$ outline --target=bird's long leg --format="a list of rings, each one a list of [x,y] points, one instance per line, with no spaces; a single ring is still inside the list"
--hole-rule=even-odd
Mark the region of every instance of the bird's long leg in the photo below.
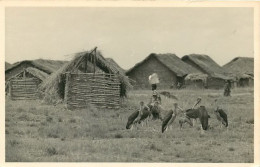
[[[130,129],[132,132],[133,128],[134,124],[133,123]]]
[[[202,125],[201,126],[201,134],[204,134],[204,131]]]

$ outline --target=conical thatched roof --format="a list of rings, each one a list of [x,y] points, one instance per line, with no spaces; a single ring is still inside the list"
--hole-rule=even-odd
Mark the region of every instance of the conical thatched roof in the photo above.
[[[158,54],[152,53],[142,61],[138,63],[133,67],[126,72],[126,74],[128,74],[136,68],[144,63],[149,59],[152,57],[156,58],[159,62],[160,62],[171,71],[175,73],[177,76],[181,76],[181,77],[191,73],[198,72],[200,72],[194,68],[181,60],[181,59],[174,54],[169,53],[165,54]]]
[[[88,66],[92,64],[89,62],[93,62],[93,54],[88,54],[91,52],[87,51],[83,51],[85,52],[76,53],[74,59],[67,63],[66,64],[54,73],[46,80],[43,83],[39,89],[44,90],[46,95],[51,95],[56,98],[61,98],[62,91],[60,86],[65,80],[64,73],[69,72],[80,72],[78,69],[81,65],[87,61],[88,61]],[[127,90],[131,88],[131,84],[129,82],[128,77],[125,76],[120,73],[117,69],[110,65],[107,61],[102,55],[100,51],[97,51],[95,55],[97,68],[101,69],[103,73],[107,73],[118,74],[121,85],[122,90],[125,94]]]
[[[244,57],[237,57],[235,58],[228,63],[223,66],[223,69],[228,73],[241,74],[239,75],[244,74],[248,74],[254,76],[254,58]]]
[[[225,79],[229,78],[229,77],[225,75],[225,71],[223,70],[221,66],[220,66],[212,59],[207,55],[197,54],[189,54],[191,55],[186,55],[182,57],[182,60],[185,62],[191,61],[194,66],[204,73],[209,75],[211,77],[221,78]]]

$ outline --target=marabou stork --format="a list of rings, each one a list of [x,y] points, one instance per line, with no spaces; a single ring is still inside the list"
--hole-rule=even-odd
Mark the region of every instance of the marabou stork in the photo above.
[[[214,112],[214,113],[216,116],[217,120],[221,122],[225,127],[228,127],[228,120],[227,115],[221,108],[220,110],[218,106],[217,108]]]
[[[150,110],[151,109],[147,106],[143,104],[145,103],[142,101],[140,102],[140,106],[139,110],[138,110],[133,113],[128,117],[128,121],[126,127],[126,129],[130,129],[131,125],[138,123],[140,124],[141,122],[151,115]]]
[[[193,111],[196,106],[201,102],[201,98],[199,97],[198,96],[197,100],[191,109],[187,109],[185,113],[186,115],[189,119],[194,119],[195,121],[198,117],[198,112],[195,112]]]
[[[192,118],[197,119],[195,118],[199,118],[200,122],[202,126],[203,130],[207,130],[208,128],[208,118],[210,118],[206,109],[205,106],[200,106],[199,108],[191,110],[188,111],[190,112],[186,112],[186,115],[188,119]]]
[[[140,102],[139,118],[140,119],[136,120],[139,124],[145,120],[146,120],[146,124],[147,126],[148,117],[152,116],[151,115],[151,112],[149,107],[146,105],[144,105],[144,102]]]
[[[151,113],[153,118],[151,119],[155,120],[158,119],[162,120],[161,113],[162,111],[160,110],[162,110],[160,106],[159,102],[155,101],[153,105],[151,104],[148,105],[149,109],[150,107],[150,111]]]
[[[164,118],[162,122],[162,133],[166,130],[167,130],[168,127],[172,124],[175,119],[177,115],[177,111],[178,105],[177,103],[174,103],[174,109],[169,111]]]
[[[192,121],[188,118],[187,117],[183,117],[179,119],[180,130],[181,129],[182,129],[183,124],[187,123],[191,126],[193,126],[193,125]]]
[[[126,125],[126,129],[130,129],[132,127],[130,126],[134,124],[136,119],[137,119],[139,114],[139,110],[136,110],[135,112],[131,114],[128,118],[128,121]]]
[[[208,120],[209,116],[207,111],[205,107],[206,106],[201,106],[198,108],[199,112],[199,116],[200,122],[202,126],[203,130],[207,130],[208,128]]]

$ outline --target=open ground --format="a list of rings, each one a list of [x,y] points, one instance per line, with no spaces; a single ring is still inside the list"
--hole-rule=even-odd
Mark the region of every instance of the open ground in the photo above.
[[[131,131],[125,128],[128,116],[137,109],[140,100],[148,103],[152,91],[145,90],[131,91],[126,99],[122,102],[122,106],[119,110],[105,109],[97,109],[90,105],[87,109],[73,110],[67,110],[61,103],[55,106],[44,103],[40,100],[24,101],[12,101],[6,96],[5,126],[6,150],[6,162],[52,162],[50,161],[58,162],[201,162],[218,163],[223,162],[234,163],[253,163],[254,151],[254,105],[253,88],[232,89],[232,97],[223,97],[223,90],[167,90],[176,96],[179,100],[167,99],[162,96],[162,107],[166,109],[172,109],[174,102],[178,102],[179,106],[185,109],[190,108],[199,96],[203,99],[201,105],[205,105],[211,117],[209,123],[211,128],[203,134],[200,133],[199,124],[192,127],[185,125],[180,131],[177,117],[174,123],[173,128],[162,134],[161,131],[161,122],[158,120],[149,122],[147,126],[138,126],[138,128]],[[212,102],[218,98],[218,105],[226,111],[229,121],[229,128],[222,127],[213,114],[213,110],[216,106]]]

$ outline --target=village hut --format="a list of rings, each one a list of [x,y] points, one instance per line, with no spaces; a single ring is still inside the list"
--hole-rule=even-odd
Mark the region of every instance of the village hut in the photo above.
[[[193,89],[196,88],[194,89],[198,88],[200,89],[207,88],[207,80],[208,76],[207,74],[199,73],[190,73],[192,74],[188,74],[185,78],[185,84],[186,88],[191,88]]]
[[[126,72],[126,75],[131,79],[135,81],[134,88],[137,89],[150,89],[151,87],[148,81],[148,79],[151,74],[156,73],[159,77],[160,82],[158,86],[163,89],[172,88],[177,88],[177,84],[183,85],[185,76],[191,73],[195,73],[199,71],[197,70],[191,66],[185,63],[178,57],[174,54],[169,53],[165,54],[158,54],[152,53],[142,61],[138,63],[133,67]]]
[[[64,65],[67,61],[48,60],[42,59],[37,59],[35,60],[26,60],[19,62],[15,63],[9,68],[5,70],[5,80],[7,81],[8,79],[13,77],[20,73],[25,69],[29,67],[33,67],[34,68],[42,71],[48,74],[49,75],[57,70]]]
[[[186,55],[182,57],[182,60],[186,63],[192,66],[202,73],[208,75],[207,80],[205,86],[205,88],[220,89],[222,89],[224,86],[226,81],[228,80],[232,80],[232,78],[226,75],[224,70],[213,60],[207,55],[195,54],[189,54],[191,55]]]
[[[70,61],[49,77],[41,86],[41,90],[44,91],[45,100],[54,103],[64,102],[68,108],[86,108],[89,104],[93,104],[98,107],[105,108],[116,108],[120,107],[120,98],[125,97],[127,92],[131,87],[127,77],[125,75],[121,74],[119,70],[110,64],[102,55],[96,48],[91,51],[87,51],[76,53],[74,59]]]
[[[228,63],[223,66],[223,70],[224,69],[226,73],[233,75],[235,78],[236,76],[237,83],[237,87],[245,87],[249,86],[250,87],[254,86],[254,58],[246,57],[236,57]]]
[[[46,73],[42,71],[35,68],[29,67],[20,72],[11,78],[9,78],[6,82],[6,92],[9,92],[9,94],[12,100],[27,100],[36,99],[38,98],[38,94],[37,93],[38,87],[49,75]]]

